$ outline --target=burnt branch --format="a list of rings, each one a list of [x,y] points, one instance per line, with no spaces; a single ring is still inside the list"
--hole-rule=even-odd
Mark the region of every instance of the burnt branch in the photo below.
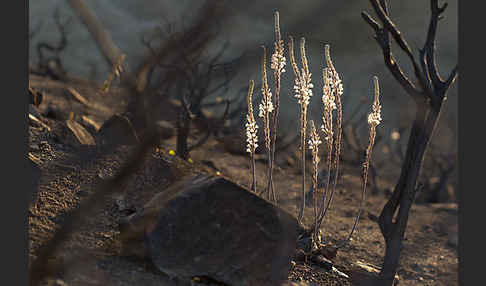
[[[56,54],[56,55],[61,52],[65,49],[67,45],[66,28],[71,22],[73,18],[70,18],[63,23],[60,19],[59,8],[56,8],[54,12],[54,20],[56,27],[59,31],[60,35],[60,39],[58,44],[57,45],[53,45],[46,43],[42,42],[37,45],[37,50],[40,62],[43,62],[44,58],[43,50],[47,50],[51,52]]]
[[[59,54],[66,48],[68,43],[66,35],[66,30],[67,26],[71,23],[72,19],[71,17],[63,23],[60,18],[59,8],[56,8],[53,15],[55,24],[58,30],[60,35],[60,39],[57,45],[50,44],[45,42],[39,42],[36,47],[38,56],[38,61],[37,70],[33,72],[40,75],[47,75],[57,79],[61,77],[64,72]],[[47,51],[54,55],[50,57],[46,57],[45,53]]]
[[[437,24],[442,14],[447,7],[447,3],[440,7],[437,0],[431,0],[431,9],[432,13],[427,35],[427,38],[423,48],[419,50],[419,65],[416,60],[409,45],[389,16],[386,6],[386,1],[382,0],[370,0],[370,2],[382,25],[381,25],[368,14],[362,11],[362,18],[372,27],[375,32],[375,38],[382,49],[387,67],[395,78],[412,98],[419,104],[423,104],[423,98],[430,100],[432,104],[436,105],[443,100],[442,96],[437,97],[434,90],[438,90],[440,94],[444,93],[454,81],[457,75],[457,65],[452,71],[447,80],[442,79],[438,71],[436,61],[435,48]],[[405,74],[396,61],[391,51],[390,41],[389,36],[390,34],[398,45],[407,55],[413,66],[415,76],[421,87],[420,89],[413,84]]]
[[[240,64],[242,56],[227,62],[221,62],[222,57],[228,48],[228,43],[224,44],[215,54],[209,55],[205,45],[198,42],[206,42],[216,36],[218,31],[218,26],[214,25],[211,30],[201,33],[197,30],[197,25],[187,28],[183,28],[179,31],[175,31],[172,23],[166,21],[166,29],[161,28],[160,39],[164,40],[159,48],[154,48],[152,42],[155,37],[142,38],[142,42],[149,50],[149,55],[139,70],[137,77],[137,91],[141,92],[148,87],[169,98],[177,98],[181,103],[177,138],[178,154],[184,157],[188,157],[190,151],[204,144],[210,136],[217,133],[223,126],[227,118],[235,115],[230,109],[230,104],[237,100],[221,99],[229,90],[229,85],[236,75],[234,71]],[[167,42],[181,43],[184,48],[179,51],[177,61],[167,60],[164,56]],[[161,91],[160,85],[164,86],[165,74],[177,74],[182,80],[176,90],[165,89]],[[187,142],[193,129],[198,129],[204,136],[190,148]],[[210,108],[217,108],[222,105],[226,105],[221,118],[216,118],[206,112]],[[219,20],[225,18],[215,14],[205,16]],[[205,103],[210,97],[216,98],[217,102]]]
[[[447,7],[447,2],[440,8],[437,0],[430,1],[431,7],[431,13],[432,13],[427,35],[427,38],[423,49],[425,52],[427,64],[427,71],[430,77],[432,83],[435,88],[444,87],[445,83],[439,74],[436,62],[436,57],[435,53],[436,49],[436,37],[437,25],[440,17]]]
[[[387,45],[389,50],[390,44],[388,33],[391,34],[394,39],[399,46],[406,54],[409,58],[413,66],[415,75],[421,85],[423,90],[426,90],[425,81],[423,77],[422,73],[415,59],[411,49],[407,42],[403,37],[401,33],[396,26],[389,17],[385,1],[381,0],[379,4],[377,0],[369,0],[375,12],[382,23],[387,33],[386,40]]]
[[[388,36],[388,31],[384,28],[383,28],[373,19],[366,12],[362,12],[362,16],[367,23],[375,30],[375,39],[378,43],[382,49],[385,63],[390,71],[394,77],[405,90],[415,101],[419,101],[422,97],[421,92],[409,79],[404,73],[402,69],[398,64],[396,60],[391,51],[391,48]]]
[[[123,54],[115,44],[112,39],[110,35],[106,30],[101,22],[83,0],[69,0],[68,2],[74,11],[79,17],[90,33],[93,37],[101,52],[105,58],[109,66],[115,65],[122,54]]]

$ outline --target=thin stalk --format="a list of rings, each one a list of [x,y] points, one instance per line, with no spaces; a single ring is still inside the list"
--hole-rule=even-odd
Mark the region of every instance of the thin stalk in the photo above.
[[[341,147],[342,135],[342,130],[341,126],[342,122],[342,110],[341,103],[338,96],[338,99],[336,100],[336,104],[338,107],[338,113],[337,120],[338,130],[336,139],[335,143],[334,156],[334,165],[333,167],[335,171],[334,180],[332,187],[332,188],[328,202],[322,216],[325,217],[325,216],[330,205],[336,188],[339,174],[340,151]]]
[[[365,199],[369,168],[371,157],[376,135],[376,128],[381,121],[381,106],[379,100],[379,86],[378,79],[375,75],[373,79],[374,81],[375,93],[374,102],[372,107],[372,111],[368,117],[368,124],[370,129],[369,138],[369,143],[367,147],[365,161],[363,164],[363,179],[362,192],[359,210],[356,217],[352,228],[349,234],[342,244],[337,246],[338,249],[346,245],[350,240],[357,226],[359,219],[361,213],[363,208],[363,203]]]
[[[332,85],[332,70],[329,68],[324,68],[322,73],[323,85],[323,95],[322,100],[324,105],[323,122],[322,129],[325,135],[325,139],[327,148],[327,169],[328,169],[325,189],[322,196],[322,202],[321,202],[318,214],[318,223],[316,227],[319,229],[321,227],[324,215],[324,211],[326,204],[327,195],[330,191],[330,177],[332,170],[332,157],[334,137],[333,136],[333,118],[332,113],[335,107]],[[326,47],[326,55],[327,53],[327,45]]]
[[[256,193],[256,175],[255,156],[255,151],[258,145],[257,144],[258,140],[257,133],[258,125],[257,125],[253,115],[253,110],[252,97],[254,86],[254,81],[250,79],[249,85],[249,89],[247,99],[248,110],[246,127],[247,143],[247,152],[249,152],[251,157],[251,161],[252,181],[250,189]]]
[[[332,201],[333,197],[337,184],[339,173],[340,151],[341,147],[342,135],[342,126],[341,128],[342,120],[342,108],[341,104],[340,97],[336,97],[336,103],[338,111],[337,122],[337,136],[335,141],[334,158],[334,165],[333,167],[335,171],[334,180],[328,201],[327,205],[326,206],[322,215],[323,220],[324,219]]]
[[[319,146],[322,142],[318,134],[313,120],[310,120],[310,131],[309,148],[312,154],[312,161],[313,171],[312,175],[314,192],[318,193],[318,166],[319,160],[318,156],[319,150]],[[318,237],[318,230],[317,226],[318,220],[318,216],[317,195],[313,196],[314,220],[314,226],[312,240],[313,240],[312,247],[317,249],[319,240]]]
[[[302,105],[301,110],[301,143],[300,150],[301,148],[302,178],[301,200],[301,205],[299,214],[298,221],[301,222],[304,215],[305,203],[305,163],[305,151],[306,129],[306,119],[307,107],[304,105]]]
[[[276,142],[277,133],[277,129],[279,110],[280,83],[280,75],[275,74],[274,72],[274,75],[276,82],[275,108],[272,118],[272,133],[273,137],[272,140],[271,153],[271,157],[269,175],[267,188],[272,191],[275,203],[277,203],[277,196],[274,189],[273,182],[273,170],[275,158]]]
[[[276,10],[274,19],[275,21],[275,34],[276,40],[274,44],[274,52],[272,56],[272,63],[271,67],[273,71],[275,83],[275,96],[274,107],[275,109],[272,115],[272,130],[271,155],[270,167],[267,188],[272,192],[275,203],[278,203],[277,199],[277,195],[273,183],[273,171],[275,159],[276,141],[279,110],[280,93],[281,85],[281,73],[285,72],[284,65],[285,67],[285,62],[283,41],[281,39],[279,19],[279,12]]]
[[[366,187],[367,183],[369,167],[369,163],[371,156],[372,151],[372,147],[374,143],[374,138],[375,134],[373,130],[373,133],[370,133],[370,143],[367,149],[366,160],[366,161],[363,165],[363,181],[361,199],[359,209],[357,214],[352,228],[350,232],[346,238],[342,243],[342,244],[337,246],[337,248],[341,248],[347,244],[350,240],[356,228],[363,208],[363,204],[365,200],[366,191]]]
[[[335,101],[337,112],[337,123],[336,121],[337,136],[335,142],[334,167],[335,172],[334,179],[328,202],[322,214],[322,220],[323,220],[329,208],[333,198],[337,184],[337,182],[339,175],[339,165],[341,148],[342,136],[342,106],[341,97],[343,92],[342,89],[342,84],[338,74],[334,67],[330,54],[330,46],[326,44],[325,49],[325,56],[327,64],[332,76],[332,84],[333,88],[331,92],[332,92],[335,97]]]
[[[251,155],[251,161],[252,179],[251,190],[256,193],[256,168],[255,163],[254,152],[252,152]]]
[[[268,86],[266,68],[266,47],[262,46],[263,50],[262,69],[262,91],[263,97],[262,102],[260,105],[260,111],[259,116],[264,118],[264,123],[265,145],[267,153],[267,163],[268,167],[267,172],[267,178],[271,178],[270,172],[271,168],[270,169],[272,159],[271,148],[270,120],[269,116],[273,109],[272,95]],[[267,199],[270,200],[270,185],[268,185],[266,190],[267,194]]]
[[[327,145],[328,156],[327,157],[327,162],[328,170],[326,178],[326,186],[323,194],[322,199],[319,210],[318,226],[317,224],[318,230],[321,227],[324,216],[324,209],[326,205],[326,201],[328,192],[329,192],[330,180],[330,176],[332,169],[331,170],[332,164],[332,152],[333,148],[332,139],[331,140]]]
[[[271,168],[272,164],[272,158],[271,147],[269,148],[267,148],[267,159],[268,163],[267,176],[268,180],[267,189],[267,199],[270,200],[271,200],[271,194],[273,185],[272,182],[272,172]]]
[[[311,82],[311,74],[308,68],[307,60],[305,50],[305,38],[301,38],[301,42],[300,49],[301,53],[302,71],[300,72],[295,61],[293,47],[293,39],[290,35],[289,45],[290,55],[290,61],[296,78],[294,86],[295,95],[301,107],[300,124],[301,144],[300,148],[302,157],[301,164],[302,162],[302,189],[301,204],[298,219],[300,223],[304,215],[305,207],[305,143],[306,135],[307,113],[307,107],[310,101],[310,97],[312,96],[312,90],[313,86]]]

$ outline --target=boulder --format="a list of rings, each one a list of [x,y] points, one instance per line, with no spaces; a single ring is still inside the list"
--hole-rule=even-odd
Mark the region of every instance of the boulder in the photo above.
[[[291,257],[296,247],[298,223],[294,217],[244,188],[222,177],[215,177],[207,175],[193,175],[183,179],[157,195],[140,211],[133,215],[122,224],[120,229],[124,253],[141,254],[150,258],[156,268],[172,277],[187,279],[198,277],[208,277],[216,281],[231,285],[279,285],[287,280]]]
[[[131,122],[128,117],[121,114],[115,114],[103,123],[103,124],[98,131],[98,136],[100,140],[103,145],[115,146],[124,145],[134,145],[140,142],[137,134]]]

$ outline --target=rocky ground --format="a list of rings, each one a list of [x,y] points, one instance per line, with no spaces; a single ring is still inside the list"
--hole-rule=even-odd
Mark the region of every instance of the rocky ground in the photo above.
[[[67,84],[31,75],[30,82],[32,88],[43,92],[42,103],[37,107],[32,106],[29,130],[29,158],[40,171],[40,181],[29,211],[29,253],[31,261],[37,257],[39,248],[46,243],[63,223],[67,215],[90,197],[104,180],[114,175],[128,158],[135,146],[102,147],[103,135],[98,130],[111,116],[122,111],[127,103],[129,91],[114,87],[106,94],[100,93],[101,87],[84,81],[78,81]],[[175,148],[175,136],[169,136],[147,155],[141,167],[124,186],[103,200],[100,207],[84,215],[83,223],[75,226],[75,231],[50,262],[58,267],[52,285],[183,285],[155,269],[149,262],[128,255],[121,255],[118,238],[120,222],[128,215],[138,210],[155,195],[185,174],[204,172],[224,177],[240,185],[249,186],[250,164],[248,156],[234,152],[236,134],[220,140],[210,139],[201,147],[191,152],[190,162],[180,159],[169,152]],[[399,285],[458,285],[457,222],[457,203],[415,205],[412,209],[403,248],[398,276]],[[290,285],[359,285],[377,273],[384,255],[384,242],[376,222],[379,212],[386,200],[386,194],[380,192],[367,195],[364,211],[357,230],[350,244],[339,251],[329,264],[313,260],[301,260],[296,257],[292,260],[288,279]],[[342,176],[333,203],[322,229],[324,241],[335,243],[346,237],[352,226],[360,202],[360,169],[352,166],[343,166]],[[279,205],[292,214],[296,214],[297,194],[300,189],[301,175],[293,152],[277,153],[278,164],[274,177],[275,187],[279,193]],[[258,189],[264,186],[266,165],[262,158],[256,162]],[[312,209],[308,207],[303,223],[309,225],[312,220]],[[380,189],[390,188],[394,181],[378,180]],[[192,280],[192,285],[212,284],[202,278]]]

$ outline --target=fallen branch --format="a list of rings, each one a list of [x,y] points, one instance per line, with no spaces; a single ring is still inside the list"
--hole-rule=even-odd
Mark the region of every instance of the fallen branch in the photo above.
[[[70,0],[68,1],[72,8],[77,14],[81,20],[85,25],[97,44],[106,60],[109,65],[112,66],[116,64],[122,53],[118,47],[114,43],[110,35],[105,29],[101,22],[86,4],[83,0]]]

